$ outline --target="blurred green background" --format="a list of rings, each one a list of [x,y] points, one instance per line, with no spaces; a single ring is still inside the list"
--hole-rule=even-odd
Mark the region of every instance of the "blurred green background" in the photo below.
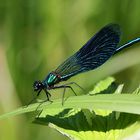
[[[107,1],[99,0],[43,0],[0,0],[0,114],[7,112],[26,104],[32,99],[32,85],[35,80],[43,80],[48,73],[56,68],[62,62],[76,51],[94,34],[102,27],[109,23],[119,23],[123,31],[121,44],[127,42],[127,41],[140,36],[140,7],[139,9],[140,1],[138,0],[105,0]],[[94,84],[105,77],[112,75],[116,78],[117,83],[124,83],[125,85],[124,92],[131,92],[140,84],[140,43],[130,48],[123,51],[115,56],[102,66],[96,70],[73,77],[68,81],[75,81],[88,91],[92,89]],[[0,140],[38,140],[42,139],[47,140],[56,139],[67,140],[68,138],[45,126],[37,125],[31,123],[34,116],[33,114],[28,114],[0,121]],[[61,97],[62,90],[58,90],[56,91],[51,91],[52,99]],[[75,87],[75,89],[79,94],[81,91]]]

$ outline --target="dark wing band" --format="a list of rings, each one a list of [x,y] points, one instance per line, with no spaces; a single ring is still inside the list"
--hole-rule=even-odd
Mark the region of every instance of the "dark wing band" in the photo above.
[[[57,73],[63,77],[60,79],[65,80],[66,80],[75,75],[80,73],[95,69],[96,68],[100,66],[108,60],[115,52],[118,44],[119,44],[120,38],[121,33],[119,25],[115,24],[109,24],[103,28],[88,41],[80,50],[63,62],[55,71]]]

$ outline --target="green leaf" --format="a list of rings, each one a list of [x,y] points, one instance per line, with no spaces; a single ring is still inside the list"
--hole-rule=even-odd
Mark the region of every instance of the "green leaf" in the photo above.
[[[37,103],[27,106],[22,107],[14,111],[0,116],[0,120],[5,118],[29,112],[37,111],[41,111],[34,121],[34,123],[50,126],[51,128],[55,129],[64,135],[65,135],[71,139],[80,140],[90,140],[92,139],[97,140],[101,139],[116,140],[120,140],[131,134],[140,128],[139,122],[140,118],[140,99],[139,88],[136,89],[132,94],[128,94],[122,93],[123,85],[119,85],[117,89],[114,92],[114,94],[101,94],[105,90],[109,88],[114,81],[115,80],[111,78],[107,78],[107,79],[102,81],[96,85],[94,90],[90,94],[79,96],[73,96],[66,99],[62,107],[62,99],[57,99],[52,102],[54,103],[46,102],[41,104]],[[101,93],[97,95],[96,93]]]
[[[140,92],[140,86],[132,93],[135,94],[139,94]]]
[[[122,84],[118,86],[115,92],[115,94],[119,94],[122,93],[122,92],[124,85]]]
[[[138,94],[100,94],[98,95],[92,95],[94,96],[89,95],[75,96],[70,97],[65,101],[63,107],[62,105],[62,101],[61,99],[57,99],[53,101],[53,103],[48,102],[42,103],[44,104],[37,103],[30,105],[27,107],[22,107],[12,112],[0,116],[0,119],[2,119],[6,117],[15,116],[15,115],[22,114],[28,112],[36,111],[37,106],[38,108],[38,110],[46,109],[48,112],[52,112],[52,109],[64,109],[71,108],[78,109],[76,108],[91,109],[100,109],[118,111],[123,112],[136,114],[140,114],[140,95]],[[40,106],[38,107],[39,104]]]
[[[105,79],[96,84],[93,90],[89,93],[90,95],[99,93],[107,89],[115,80],[113,77],[109,77]]]
[[[35,119],[34,123],[42,124],[45,125],[49,125],[50,127],[55,129],[64,135],[65,135],[71,139],[80,140],[88,140],[95,139],[93,140],[106,139],[113,140],[113,139],[117,140],[121,140],[123,138],[127,135],[128,137],[128,132],[129,130],[129,135],[136,131],[140,127],[139,122],[140,116],[135,114],[121,113],[120,114],[118,118],[116,120],[116,112],[99,110],[95,110],[95,111],[87,109],[66,109],[61,112],[58,112],[58,114],[51,116],[50,114],[45,116],[40,114],[40,117]]]

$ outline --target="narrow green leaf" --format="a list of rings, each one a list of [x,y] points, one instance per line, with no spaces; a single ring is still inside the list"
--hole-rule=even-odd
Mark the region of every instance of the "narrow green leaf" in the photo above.
[[[140,95],[138,94],[99,94],[101,95],[97,95],[89,96],[91,95],[75,96],[69,97],[64,103],[63,107],[62,104],[62,100],[60,99],[54,100],[53,103],[47,102],[46,102],[41,105],[40,104],[41,103],[37,103],[27,106],[29,107],[22,107],[14,111],[0,116],[0,119],[4,119],[3,118],[17,115],[22,114],[28,112],[36,111],[37,106],[38,108],[38,110],[46,109],[49,113],[53,109],[64,109],[71,108],[78,109],[76,108],[90,109],[100,109],[117,111],[129,113],[140,114]],[[38,105],[39,105],[41,106],[39,108]]]
[[[119,94],[122,93],[122,92],[124,85],[122,84],[118,86],[115,92],[115,94]]]
[[[132,93],[135,94],[140,94],[140,84],[139,87]]]

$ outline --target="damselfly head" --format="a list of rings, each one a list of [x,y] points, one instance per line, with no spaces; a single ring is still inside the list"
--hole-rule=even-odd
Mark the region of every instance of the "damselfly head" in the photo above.
[[[43,89],[44,86],[43,85],[41,81],[35,81],[33,85],[34,91],[37,91]]]

